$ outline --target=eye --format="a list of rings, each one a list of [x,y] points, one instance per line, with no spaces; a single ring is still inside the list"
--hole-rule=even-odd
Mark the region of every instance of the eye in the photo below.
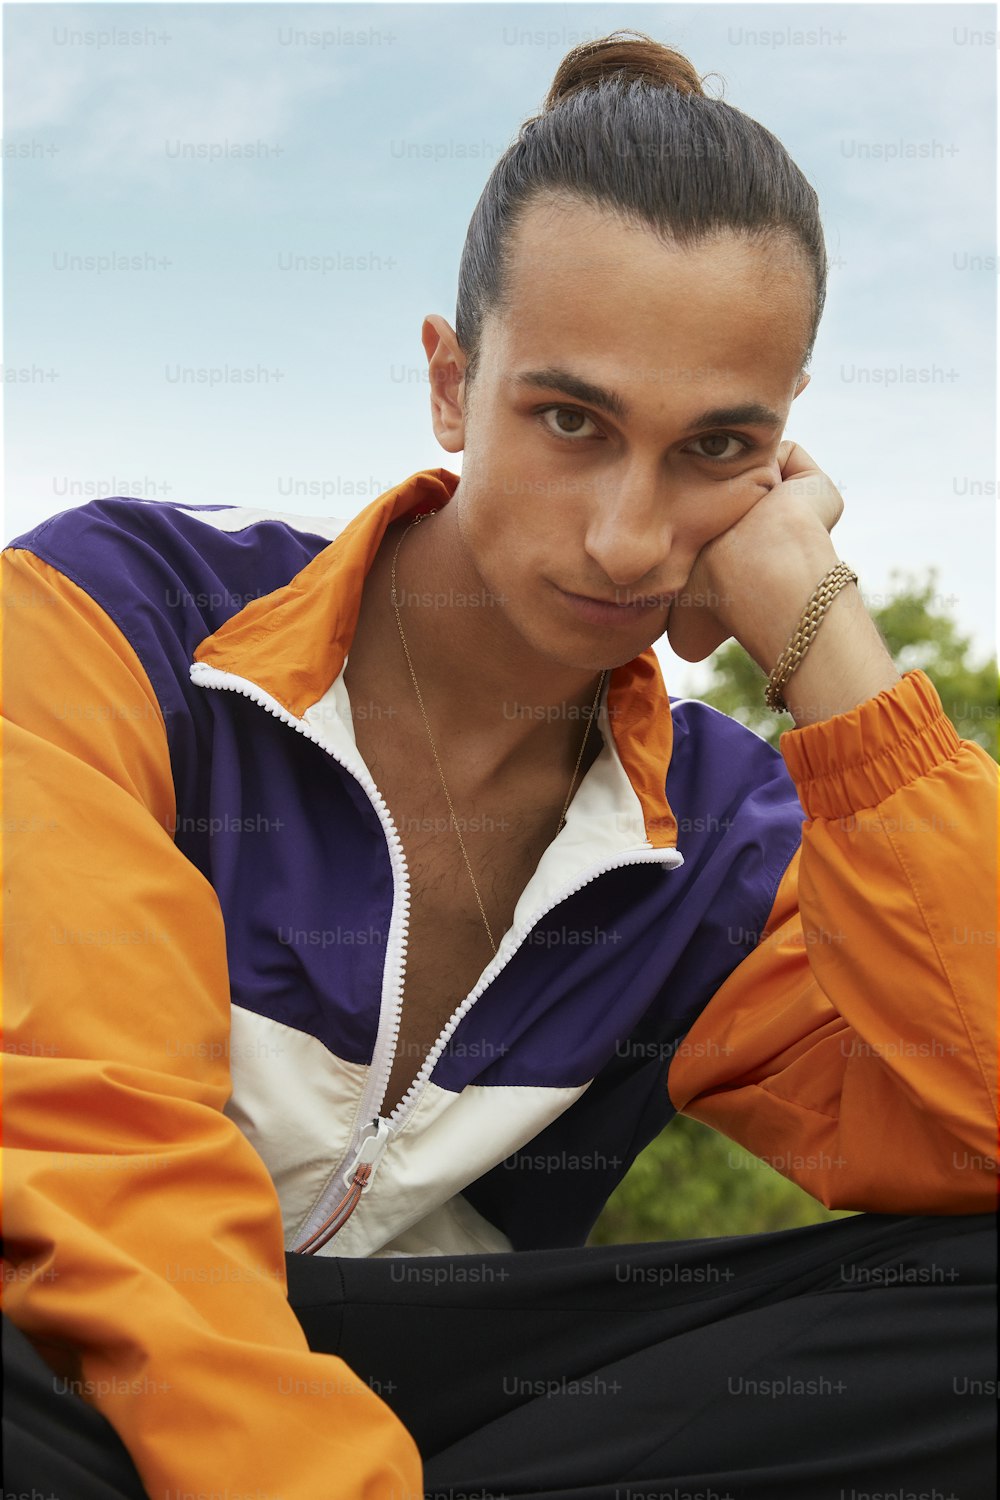
[[[588,437],[594,435],[585,431],[581,432],[581,425],[571,425],[568,429],[561,424],[556,428],[545,419],[551,415],[561,418],[569,418],[571,423],[596,425],[588,415],[575,407],[552,406],[540,410],[537,415],[543,418],[543,424],[548,432],[554,436],[572,441],[581,436]]]
[[[707,435],[696,440],[696,443],[706,445],[721,445],[720,451],[696,453],[696,456],[718,462],[725,462],[734,460],[754,446],[745,439],[722,433]],[[737,445],[730,451],[726,451],[730,444]]]

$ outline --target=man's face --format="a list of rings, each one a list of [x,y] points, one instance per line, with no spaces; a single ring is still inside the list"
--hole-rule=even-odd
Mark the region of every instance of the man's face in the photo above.
[[[453,501],[462,541],[486,587],[501,597],[509,623],[537,653],[568,666],[590,670],[622,664],[646,648],[664,632],[671,594],[682,593],[700,548],[743,516],[779,479],[775,457],[791,402],[807,380],[800,366],[810,329],[811,287],[804,259],[783,240],[754,245],[728,234],[687,250],[666,247],[650,232],[577,200],[549,200],[532,205],[515,233],[507,313],[486,318],[474,386],[467,394],[456,340],[452,416],[436,414],[437,435],[449,451],[464,451],[460,487]],[[570,595],[623,605],[596,618]],[[438,379],[448,356],[443,344],[438,351]],[[610,411],[596,388],[618,399]]]

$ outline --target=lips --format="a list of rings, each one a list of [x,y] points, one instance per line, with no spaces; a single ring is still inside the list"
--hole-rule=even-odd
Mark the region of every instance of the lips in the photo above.
[[[573,596],[588,602],[603,604],[612,607],[627,608],[651,608],[664,606],[671,601],[668,599],[657,596],[649,597],[638,596],[634,598],[623,600],[614,599],[606,600],[595,596],[575,595]]]
[[[643,596],[625,603],[608,600],[600,597],[580,595],[557,587],[557,591],[564,604],[577,617],[594,624],[618,624],[631,622],[656,611],[666,609],[672,598]]]

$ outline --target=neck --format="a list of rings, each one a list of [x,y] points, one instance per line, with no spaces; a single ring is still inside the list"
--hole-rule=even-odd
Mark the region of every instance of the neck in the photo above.
[[[602,674],[598,671],[571,668],[541,656],[515,631],[470,560],[458,531],[454,508],[450,505],[413,525],[408,520],[391,525],[366,577],[360,614],[349,654],[348,677],[377,687],[378,695],[393,701],[401,723],[423,725],[390,594],[392,559],[398,545],[396,584],[400,623],[435,739],[473,753],[485,776],[514,765],[526,767],[542,755],[547,766],[563,762],[572,772]],[[592,725],[582,774],[601,738]]]

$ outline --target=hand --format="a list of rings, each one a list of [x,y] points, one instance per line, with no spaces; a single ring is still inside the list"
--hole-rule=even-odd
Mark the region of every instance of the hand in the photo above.
[[[829,534],[843,512],[843,500],[835,486],[803,448],[789,440],[779,445],[774,466],[774,484],[733,525],[706,544],[698,554],[682,594],[669,610],[666,633],[672,650],[686,661],[702,661],[733,635],[765,671],[770,673],[816,584],[838,559]]]

